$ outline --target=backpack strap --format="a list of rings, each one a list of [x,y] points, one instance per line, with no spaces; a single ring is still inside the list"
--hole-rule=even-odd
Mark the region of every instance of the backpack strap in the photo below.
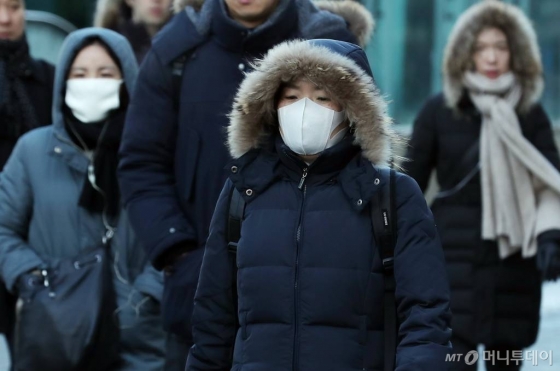
[[[384,278],[384,293],[383,300],[384,322],[384,371],[393,371],[395,367],[398,326],[395,295],[395,282],[393,266],[394,262],[394,252],[396,241],[396,213],[395,180],[396,173],[393,169],[383,168],[379,168],[380,176],[387,180],[372,201],[371,208],[371,218],[376,242],[380,249],[383,264]]]
[[[477,175],[480,170],[479,160],[480,144],[480,140],[477,139],[464,154],[460,161],[454,166],[454,170],[451,174],[440,186],[440,191],[436,194],[435,198],[438,199],[449,197],[455,195],[460,191]]]

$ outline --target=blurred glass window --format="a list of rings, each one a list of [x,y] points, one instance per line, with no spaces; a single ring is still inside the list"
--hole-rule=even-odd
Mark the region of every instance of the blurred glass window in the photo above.
[[[442,90],[441,63],[448,36],[458,16],[466,9],[479,0],[360,0],[373,13],[376,20],[376,31],[371,43],[366,50],[377,84],[390,101],[390,110],[397,123],[406,127],[410,125],[426,100],[432,95]],[[560,28],[558,24],[560,17],[560,0],[503,0],[515,4],[523,9],[533,22],[537,32],[544,66],[546,86],[542,101],[547,112],[555,124],[560,126]]]

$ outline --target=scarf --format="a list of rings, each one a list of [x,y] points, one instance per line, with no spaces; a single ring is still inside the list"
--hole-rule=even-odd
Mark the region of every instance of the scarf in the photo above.
[[[117,178],[118,152],[125,120],[126,110],[122,109],[115,110],[106,120],[98,123],[83,123],[73,116],[70,110],[65,107],[65,127],[73,142],[86,151],[93,151],[93,167],[95,178],[95,183],[99,190],[95,189],[90,180],[89,170],[84,181],[78,205],[93,213],[101,213],[106,212],[108,216],[113,217],[117,216],[121,208],[119,186]]]
[[[513,73],[506,73],[494,81],[479,74],[467,72],[464,77],[463,82],[469,93],[470,98],[483,117],[480,136],[480,158],[482,201],[482,238],[486,240],[494,240],[498,243],[499,254],[502,259],[520,251],[525,258],[535,256],[537,248],[537,236],[544,231],[560,228],[560,175],[554,166],[523,136],[515,109],[522,97],[522,89]]]
[[[24,84],[24,80],[28,78],[32,73],[31,59],[26,38],[22,37],[21,39],[16,41],[6,40],[0,40],[0,138],[15,142],[22,134],[38,126],[36,115]]]

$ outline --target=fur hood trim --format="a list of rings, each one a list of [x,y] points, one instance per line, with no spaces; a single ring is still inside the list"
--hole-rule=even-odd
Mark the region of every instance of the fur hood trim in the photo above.
[[[116,29],[122,17],[121,11],[121,7],[124,0],[98,0],[94,17],[94,26],[97,27],[112,29]]]
[[[349,30],[357,39],[360,46],[363,47],[367,45],[373,33],[375,26],[375,22],[371,13],[361,4],[354,0],[317,0],[311,2],[320,10],[327,11],[343,18],[348,25]],[[204,0],[174,0],[174,10],[177,14],[187,7],[191,7],[198,12],[204,4]]]
[[[481,30],[487,27],[495,27],[501,29],[507,36],[511,54],[511,68],[522,86],[523,94],[518,107],[518,111],[525,112],[540,99],[544,87],[543,74],[540,52],[535,31],[528,17],[516,6],[495,0],[484,0],[466,10],[458,19],[450,35],[444,55],[443,69],[444,85],[444,93],[448,107],[456,108],[461,99],[464,90],[462,81],[464,72],[472,68],[472,55],[477,37]]]
[[[324,88],[336,100],[341,103],[347,114],[355,139],[355,144],[360,146],[364,157],[376,165],[386,165],[391,157],[392,140],[396,138],[390,127],[392,122],[387,113],[387,103],[381,96],[371,77],[350,58],[337,53],[322,45],[314,45],[305,41],[297,40],[282,43],[271,49],[263,59],[257,61],[242,83],[235,98],[228,128],[228,147],[232,158],[239,158],[250,150],[262,147],[271,133],[276,133],[278,129],[277,111],[275,107],[275,97],[282,84],[302,78],[307,79]]]

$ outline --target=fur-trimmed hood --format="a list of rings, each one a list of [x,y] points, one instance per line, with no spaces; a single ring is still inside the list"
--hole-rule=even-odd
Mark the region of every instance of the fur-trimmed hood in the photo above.
[[[282,84],[301,78],[307,79],[324,88],[337,101],[342,104],[350,121],[356,144],[361,147],[364,157],[378,165],[386,165],[391,156],[391,145],[394,135],[390,127],[391,121],[387,113],[387,105],[374,84],[367,58],[363,50],[353,44],[331,40],[314,40],[304,41],[298,40],[285,42],[271,49],[263,59],[256,62],[253,71],[247,74],[239,89],[233,104],[228,131],[228,147],[233,158],[238,158],[253,148],[261,148],[271,134],[278,131],[277,111],[275,107],[275,97]]]
[[[375,23],[372,15],[363,5],[353,0],[316,0],[311,2],[320,10],[327,11],[337,15],[344,19],[348,25],[349,31],[357,38],[359,46],[365,47],[368,43],[374,31]],[[186,7],[190,7],[197,11],[201,9],[206,0],[174,0],[174,11],[177,13],[183,11]],[[106,1],[119,1],[117,0],[103,0]]]
[[[119,24],[125,17],[122,10],[124,5],[124,0],[98,0],[94,16],[94,20],[93,24],[96,27],[106,28],[115,30]]]
[[[94,15],[93,23],[94,27],[108,28],[116,31],[122,22],[131,20],[132,16],[132,9],[126,4],[125,0],[97,0],[96,9]]]
[[[443,68],[444,86],[444,92],[447,104],[452,108],[456,108],[462,97],[464,89],[462,81],[464,72],[473,67],[472,56],[477,36],[485,27],[495,27],[500,29],[507,35],[511,56],[511,66],[512,70],[519,80],[523,90],[523,94],[518,109],[524,112],[540,99],[544,87],[542,66],[540,52],[535,31],[530,21],[524,13],[516,6],[495,0],[484,0],[466,10],[458,19],[449,37],[444,56]]]

